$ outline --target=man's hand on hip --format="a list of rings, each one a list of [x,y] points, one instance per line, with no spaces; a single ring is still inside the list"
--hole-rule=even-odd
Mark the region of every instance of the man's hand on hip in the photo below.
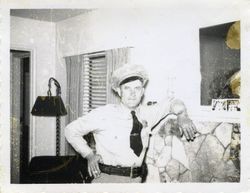
[[[99,163],[102,162],[102,158],[101,156],[97,154],[92,153],[90,154],[85,158],[88,160],[88,172],[91,177],[93,176],[95,178],[99,177],[101,172],[99,168]]]

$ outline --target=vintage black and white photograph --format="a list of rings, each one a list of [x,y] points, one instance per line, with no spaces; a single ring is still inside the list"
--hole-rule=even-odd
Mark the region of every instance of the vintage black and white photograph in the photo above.
[[[166,14],[164,10],[159,10],[160,13],[146,17],[147,11],[123,10],[114,10],[34,9],[11,9],[11,42],[11,74],[11,183],[108,183],[187,182],[240,182],[240,123],[227,121],[200,121],[188,114],[190,106],[185,104],[183,95],[175,96],[177,92],[186,92],[184,87],[193,84],[199,84],[198,74],[201,70],[201,105],[211,105],[211,99],[233,96],[239,98],[240,92],[240,75],[236,84],[231,80],[235,73],[240,73],[240,21],[232,21],[221,24],[215,23],[209,27],[197,29],[195,35],[200,37],[197,53],[200,57],[200,66],[193,66],[192,61],[180,66],[169,58],[168,53],[175,52],[185,56],[185,48],[177,51],[175,46],[168,50],[162,45],[157,46],[158,42],[168,45],[174,37],[166,33],[165,25],[171,23],[167,19],[161,21],[163,26],[159,26],[158,14]],[[111,43],[108,49],[94,49],[100,44],[109,43],[111,35],[117,36],[117,42]],[[144,60],[135,59],[131,56],[138,53],[147,55]],[[123,47],[123,43],[128,37],[135,40],[130,43]],[[180,68],[192,68],[194,72],[181,72]],[[147,23],[140,23],[144,17],[152,20]],[[227,107],[222,101],[217,109]],[[141,36],[137,43],[142,43],[139,48],[134,41]],[[188,76],[193,76],[193,80],[187,83]],[[145,48],[144,42],[153,43]],[[151,85],[151,95],[146,92]],[[159,92],[153,96],[154,88]],[[136,19],[132,24],[133,13]],[[31,47],[21,47],[23,44]],[[178,73],[183,74],[182,79]],[[118,25],[120,20],[123,25]],[[145,59],[150,60],[146,64]],[[163,96],[158,98],[157,94]]]
[[[94,188],[113,184],[127,186],[140,184],[164,187],[177,183],[179,188],[186,185],[204,184],[223,187],[227,184],[237,187],[246,181],[244,165],[242,165],[242,129],[246,130],[244,102],[247,98],[242,89],[241,76],[247,76],[242,60],[245,54],[242,36],[246,39],[246,25],[250,23],[242,13],[243,7],[233,2],[226,9],[222,9],[222,5],[207,7],[200,4],[176,4],[160,7],[111,7],[107,8],[69,7],[9,7],[9,62],[8,66],[9,78],[9,156],[9,186],[22,185],[27,188],[31,184],[37,187],[47,187],[60,184],[60,188],[74,186]]]

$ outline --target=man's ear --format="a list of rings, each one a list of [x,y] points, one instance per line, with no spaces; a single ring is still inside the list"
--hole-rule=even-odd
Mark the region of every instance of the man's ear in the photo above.
[[[117,87],[117,92],[120,97],[121,97],[121,91],[120,86],[118,89]]]
[[[142,94],[141,99],[142,101],[144,97],[145,88],[143,86],[142,90]]]
[[[145,90],[145,89],[146,88],[142,87],[141,95],[143,98]]]

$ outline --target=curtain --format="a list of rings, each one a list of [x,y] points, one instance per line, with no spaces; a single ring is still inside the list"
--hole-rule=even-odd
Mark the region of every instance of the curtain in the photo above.
[[[82,115],[82,84],[83,64],[83,56],[71,56],[65,58],[66,60],[67,81],[66,105],[66,108],[68,113],[66,117],[66,125],[68,124]],[[75,152],[73,148],[66,141],[66,154],[70,155],[75,154]]]
[[[66,118],[66,125],[81,116],[83,112],[83,83],[84,65],[83,67],[84,61],[84,54],[82,55],[74,56],[70,56],[65,58],[66,62],[67,78],[67,87],[66,106],[68,114]],[[129,63],[130,50],[129,46],[125,48],[121,48],[113,49],[105,51],[105,55],[107,66],[107,103],[118,103],[119,99],[113,91],[112,91],[110,82],[112,74],[114,70],[120,67],[124,64]],[[70,155],[75,154],[74,149],[66,142],[65,146],[66,154]]]
[[[130,51],[131,47],[123,47],[125,48],[120,48],[108,50],[106,52],[106,58],[108,69],[107,76],[108,80],[107,89],[108,90],[107,95],[107,103],[112,103],[114,104],[119,102],[119,98],[115,92],[114,93],[111,87],[111,79],[113,71],[122,66],[129,63],[130,55]]]

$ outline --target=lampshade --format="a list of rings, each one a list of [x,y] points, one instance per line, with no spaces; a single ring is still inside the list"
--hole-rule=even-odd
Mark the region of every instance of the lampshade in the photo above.
[[[59,96],[38,96],[34,105],[32,109],[31,114],[35,116],[62,116],[67,114],[64,104],[61,97]]]

